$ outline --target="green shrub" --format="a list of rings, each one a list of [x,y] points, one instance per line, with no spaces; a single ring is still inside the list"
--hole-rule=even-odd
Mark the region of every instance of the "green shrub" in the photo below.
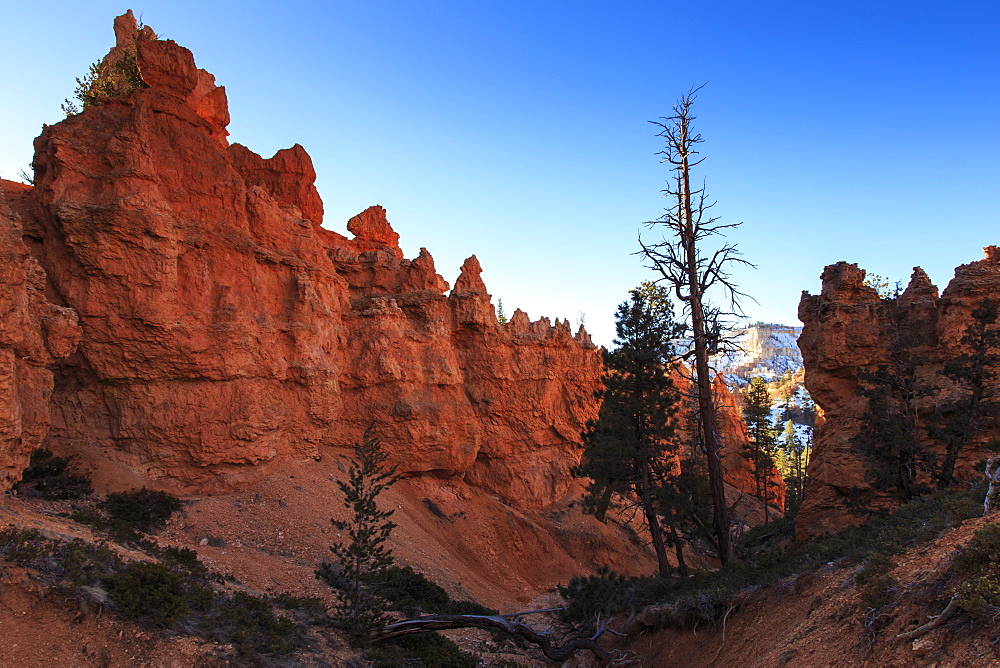
[[[87,477],[71,472],[72,457],[56,457],[50,451],[42,449],[32,453],[28,467],[22,474],[21,481],[14,485],[14,489],[20,496],[28,498],[41,498],[47,500],[65,500],[82,498],[93,493],[90,481]]]
[[[19,565],[28,565],[41,556],[51,554],[53,547],[52,541],[48,540],[37,529],[21,529],[9,524],[0,534],[0,553],[6,560]]]
[[[993,523],[980,528],[969,542],[960,548],[953,562],[952,570],[955,575],[964,580],[958,584],[955,590],[957,605],[974,617],[989,620],[996,620],[1000,615],[1000,524]]]
[[[442,587],[429,580],[425,576],[408,566],[402,567],[393,566],[388,569],[383,579],[375,585],[378,593],[390,603],[390,608],[411,617],[421,614],[441,614],[458,615],[462,614],[483,615],[495,615],[497,611],[470,601],[453,600]]]
[[[152,551],[153,555],[165,562],[184,570],[193,575],[205,577],[209,577],[210,573],[200,561],[195,551],[187,548],[167,547],[161,548],[157,546]]]
[[[237,591],[233,596],[222,600],[206,621],[205,625],[210,635],[218,641],[232,643],[239,657],[245,659],[259,656],[276,656],[290,653],[297,648],[301,640],[301,632],[291,620],[275,616],[271,604],[268,600]]]
[[[139,87],[148,87],[141,77],[137,61],[137,48],[135,44],[129,44],[120,51],[116,59],[106,58],[92,64],[83,78],[76,78],[76,87],[74,91],[73,99],[66,99],[61,107],[67,117],[78,113],[87,108],[108,102]],[[142,29],[136,33],[137,40]],[[154,36],[150,30],[149,35]]]
[[[878,552],[867,559],[855,577],[855,582],[858,587],[861,600],[866,608],[879,610],[891,602],[893,592],[898,583],[895,577],[889,573],[894,564],[888,555]]]
[[[152,534],[164,528],[171,515],[184,506],[182,501],[164,492],[142,489],[136,491],[112,493],[94,507],[79,508],[69,516],[76,522],[89,525],[108,533],[116,541],[138,544],[149,551],[155,551],[155,544],[144,540],[142,534]]]
[[[994,621],[1000,617],[1000,575],[993,573],[978,576],[961,584],[956,591],[957,597],[955,602],[964,610],[973,616],[982,619]]]
[[[880,609],[889,604],[892,600],[895,588],[898,584],[897,579],[892,575],[888,573],[881,573],[868,578],[860,589],[861,600],[866,607],[870,609]]]
[[[99,507],[106,512],[112,525],[120,524],[132,529],[149,534],[164,528],[171,515],[183,507],[182,501],[164,492],[142,489],[135,491],[110,493]]]
[[[162,627],[189,616],[192,612],[185,599],[186,588],[182,579],[178,573],[163,564],[152,562],[135,562],[129,564],[122,570],[109,577],[105,581],[111,600],[118,614],[125,618],[149,625]]]
[[[966,574],[977,573],[992,569],[995,571],[1000,570],[1000,524],[988,524],[978,530],[970,541],[960,549],[953,562],[953,569],[960,574]]]
[[[561,586],[557,589],[568,603],[564,615],[568,621],[584,621],[600,616],[607,617],[627,608],[634,595],[634,590],[630,581],[623,576],[612,571],[606,566],[601,566],[595,575],[574,577],[565,587]]]
[[[302,641],[302,630],[296,621],[275,615],[271,600],[240,592],[230,595],[216,593],[210,583],[221,578],[207,570],[193,551],[185,548],[151,547],[148,552],[162,561],[125,563],[104,544],[93,544],[77,539],[62,541],[50,539],[35,529],[21,529],[10,526],[0,531],[0,557],[10,562],[35,569],[41,581],[76,598],[84,609],[92,604],[105,605],[110,602],[112,609],[121,617],[154,628],[173,627],[233,645],[241,664],[256,663],[262,657],[276,657],[294,651]],[[324,618],[325,609],[319,600],[282,595],[277,599],[287,606],[307,610],[313,618]]]
[[[401,666],[421,666],[439,668],[476,668],[478,661],[476,656],[463,651],[451,641],[437,633],[427,632],[404,635],[390,639],[372,646],[366,650],[365,655],[375,668],[395,668]]]

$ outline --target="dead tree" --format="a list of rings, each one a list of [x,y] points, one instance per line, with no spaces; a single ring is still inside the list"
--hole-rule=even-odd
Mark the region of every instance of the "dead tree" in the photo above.
[[[983,516],[987,516],[992,512],[993,500],[998,488],[997,486],[1000,481],[1000,456],[991,456],[987,462],[985,472],[986,477],[989,482],[988,489],[984,501],[984,511]],[[991,470],[995,464],[997,465],[995,470]]]
[[[663,230],[662,241],[647,244],[640,237],[641,253],[681,303],[691,326],[693,365],[697,391],[698,422],[705,451],[714,511],[713,522],[723,564],[733,559],[721,458],[722,447],[709,367],[709,356],[718,351],[725,316],[740,315],[739,298],[744,296],[730,279],[729,271],[734,264],[752,265],[741,257],[735,246],[727,243],[711,253],[702,253],[705,240],[739,224],[723,224],[707,213],[713,204],[707,200],[705,187],[692,187],[691,169],[701,163],[696,147],[703,138],[690,127],[694,117],[690,111],[698,88],[682,96],[673,109],[673,115],[652,123],[660,128],[658,135],[667,141],[660,161],[672,165],[672,174],[662,192],[672,201],[662,216],[647,225]],[[706,295],[711,288],[722,288],[732,309],[724,311],[709,304]]]
[[[373,634],[370,642],[374,643],[407,634],[462,628],[480,628],[490,630],[500,630],[518,636],[538,646],[546,657],[552,662],[562,662],[568,660],[576,651],[589,650],[601,659],[606,661],[612,659],[611,654],[599,646],[597,641],[605,632],[610,630],[607,622],[598,621],[594,631],[576,632],[560,639],[554,637],[550,631],[540,632],[524,623],[521,619],[527,615],[554,612],[559,608],[495,615],[428,615],[387,625]]]

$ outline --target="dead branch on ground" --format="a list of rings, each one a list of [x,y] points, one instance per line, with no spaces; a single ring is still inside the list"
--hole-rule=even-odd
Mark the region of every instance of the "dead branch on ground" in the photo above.
[[[522,618],[527,615],[557,611],[557,608],[496,615],[428,615],[387,625],[373,635],[371,642],[375,643],[395,637],[412,633],[463,628],[480,628],[488,630],[500,630],[521,637],[538,646],[548,659],[555,662],[565,661],[578,651],[589,650],[603,660],[612,660],[612,655],[599,646],[596,640],[607,631],[615,634],[609,627],[609,623],[598,620],[595,632],[577,632],[562,640],[562,644],[548,632],[539,632],[523,622]]]
[[[953,595],[945,609],[938,615],[934,617],[930,621],[915,629],[906,633],[897,634],[896,639],[901,640],[914,640],[926,634],[945,623],[957,610],[955,603],[957,595]]]

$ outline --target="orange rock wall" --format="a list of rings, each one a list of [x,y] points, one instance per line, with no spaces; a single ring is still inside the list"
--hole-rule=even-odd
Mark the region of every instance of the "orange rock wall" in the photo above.
[[[451,292],[425,249],[413,260],[404,259],[384,210],[374,206],[348,222],[353,240],[320,227],[323,210],[310,157],[299,145],[266,159],[227,139],[225,93],[183,47],[137,30],[130,14],[116,20],[117,51],[135,46],[144,87],[45,128],[35,145],[35,186],[21,201],[27,241],[47,272],[50,298],[78,312],[83,335],[77,352],[56,369],[49,448],[77,455],[121,481],[134,479],[181,492],[224,490],[260,475],[272,463],[292,458],[322,457],[322,447],[352,445],[372,419],[378,420],[383,441],[405,473],[461,477],[517,506],[536,507],[552,502],[568,489],[570,468],[580,460],[580,430],[595,413],[601,361],[583,328],[573,336],[567,322],[534,321],[518,311],[504,327],[497,321],[475,257],[468,258]]]
[[[13,199],[19,199],[28,188],[19,184],[0,180],[0,308],[0,491],[4,491],[20,479],[21,473],[28,463],[31,452],[38,448],[47,431],[49,420],[49,399],[53,384],[52,373],[48,368],[54,359],[67,356],[76,347],[80,332],[74,311],[50,303],[44,296],[45,276],[37,261],[31,257],[23,241],[20,217],[8,208],[5,191],[11,192]]]
[[[865,271],[845,261],[826,267],[822,275],[822,292],[818,295],[803,294],[799,307],[799,318],[805,323],[799,342],[805,365],[805,384],[812,397],[822,409],[826,419],[817,427],[809,471],[810,481],[804,502],[797,519],[797,533],[801,538],[831,532],[863,521],[863,516],[849,510],[849,497],[869,506],[888,505],[892,501],[872,488],[867,476],[868,464],[852,444],[867,410],[867,400],[857,392],[859,372],[875,370],[880,364],[894,365],[891,349],[902,341],[919,361],[916,372],[926,387],[939,389],[920,399],[919,410],[929,410],[950,384],[939,375],[945,362],[960,355],[960,339],[972,320],[971,313],[987,296],[995,299],[1000,287],[1000,260],[994,247],[988,247],[986,259],[957,267],[954,278],[941,296],[922,270],[916,267],[907,289],[896,299],[880,299],[874,288],[864,285]],[[974,467],[986,454],[981,444],[1000,434],[987,433],[963,450],[954,475],[960,481],[982,476]],[[927,447],[935,453],[935,445],[923,435]]]

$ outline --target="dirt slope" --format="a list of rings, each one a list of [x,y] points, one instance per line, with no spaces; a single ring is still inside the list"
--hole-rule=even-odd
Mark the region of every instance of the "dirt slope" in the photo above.
[[[898,580],[895,602],[874,621],[853,583],[856,568],[847,568],[834,564],[817,573],[794,578],[744,597],[726,620],[715,628],[699,629],[696,633],[667,630],[648,632],[627,644],[641,666],[682,666],[694,668],[705,666],[833,666],[1000,666],[1000,625],[984,626],[959,616],[924,636],[913,641],[896,640],[897,635],[916,628],[944,609],[949,597],[940,578],[947,571],[957,547],[967,542],[988,520],[980,518],[967,521],[931,543],[897,557],[892,575]]]

